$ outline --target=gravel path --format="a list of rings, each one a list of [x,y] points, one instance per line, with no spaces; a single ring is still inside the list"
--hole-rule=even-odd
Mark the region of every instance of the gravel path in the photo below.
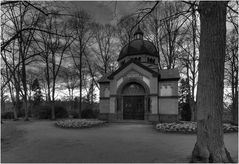
[[[196,139],[196,135],[172,134],[166,134],[158,132],[153,129],[152,125],[145,124],[123,123],[113,123],[103,127],[87,129],[63,129],[55,127],[54,123],[50,121],[33,121],[35,122],[17,125],[18,130],[26,132],[18,139],[18,144],[14,145],[7,149],[2,150],[1,161],[6,163],[13,162],[27,163],[28,162],[35,163],[37,162],[46,163],[62,162],[60,163],[72,162],[76,163],[89,162],[93,163],[98,162],[104,163],[108,162],[113,163],[118,162],[122,163],[141,162],[149,163],[154,162],[161,163],[172,162],[188,162]],[[238,156],[238,136],[236,132],[231,134],[225,134],[225,143],[234,160],[237,160]]]

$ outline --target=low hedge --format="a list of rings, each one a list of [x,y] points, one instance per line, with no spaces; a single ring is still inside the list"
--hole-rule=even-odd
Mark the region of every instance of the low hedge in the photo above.
[[[181,122],[165,123],[160,123],[156,124],[156,129],[160,131],[161,132],[170,132],[185,133],[189,133],[191,134],[196,133],[197,129],[197,123],[195,122],[179,121]],[[228,123],[224,123],[223,125],[223,129],[224,133],[237,132],[238,132],[238,126],[232,125]]]
[[[14,113],[12,112],[6,112],[1,114],[1,119],[14,119]]]
[[[60,120],[56,121],[55,125],[62,128],[89,128],[103,125],[107,122],[104,121],[92,119],[69,119],[65,120]]]

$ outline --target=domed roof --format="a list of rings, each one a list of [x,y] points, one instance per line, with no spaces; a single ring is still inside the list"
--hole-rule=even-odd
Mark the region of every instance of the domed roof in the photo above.
[[[123,47],[119,55],[118,61],[123,58],[127,56],[138,55],[147,54],[145,55],[153,56],[157,57],[158,55],[157,50],[153,43],[149,41],[141,39],[137,39],[133,40],[128,44]]]

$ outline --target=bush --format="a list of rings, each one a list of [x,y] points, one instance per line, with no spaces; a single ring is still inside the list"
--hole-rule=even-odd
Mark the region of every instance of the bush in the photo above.
[[[183,103],[182,106],[181,117],[183,121],[190,121],[191,119],[191,114],[190,105],[187,103]]]
[[[51,119],[51,106],[46,105],[44,106],[40,106],[37,110],[37,118],[42,119]],[[55,106],[55,117],[58,118],[64,118],[68,117],[68,115],[67,110],[63,107],[59,106]]]
[[[67,118],[68,116],[68,112],[67,111],[64,107],[60,106],[55,106],[55,114],[56,118]]]
[[[69,114],[70,117],[71,115],[71,118],[79,118],[79,113],[75,111],[70,111]]]
[[[97,118],[98,116],[98,112],[99,114],[98,110],[88,109],[84,109],[86,110],[83,110],[81,114],[81,118]]]
[[[50,106],[45,105],[43,106],[39,106],[36,112],[38,120],[39,119],[50,119],[51,117],[51,110]]]
[[[90,119],[70,119],[68,120],[60,120],[55,123],[55,125],[56,125],[62,128],[89,128],[93,127],[100,126],[104,125],[106,123],[105,121]]]
[[[14,113],[12,112],[6,112],[1,114],[1,119],[14,119]]]

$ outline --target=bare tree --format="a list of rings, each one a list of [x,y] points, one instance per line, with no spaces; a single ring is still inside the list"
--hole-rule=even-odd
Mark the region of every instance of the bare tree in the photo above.
[[[76,39],[76,40],[73,45],[73,46],[75,46],[70,49],[74,49],[74,53],[72,53],[72,55],[73,61],[75,65],[79,72],[80,84],[80,99],[79,112],[79,116],[81,116],[82,106],[82,90],[84,78],[83,73],[83,65],[85,64],[83,61],[84,52],[89,44],[93,34],[91,29],[91,25],[92,21],[90,15],[86,12],[83,10],[72,13],[73,16],[69,21],[70,26],[73,31],[74,36],[78,37]]]
[[[77,69],[73,66],[68,66],[66,67],[62,67],[61,72],[61,76],[60,74],[63,84],[64,82],[63,86],[68,90],[69,100],[72,101],[74,100],[74,91],[79,85],[79,81]]]
[[[115,37],[115,28],[112,26],[108,24],[104,25],[96,24],[94,24],[94,37],[95,43],[92,47],[92,49],[95,55],[95,58],[98,60],[95,63],[98,67],[101,74],[105,74],[114,71],[111,69],[115,69],[116,68],[112,68],[112,62],[113,64],[116,60],[116,56],[118,49],[117,43]]]
[[[26,79],[26,67],[33,56],[37,55],[35,54],[34,54],[31,47],[35,30],[31,30],[23,32],[25,28],[32,27],[36,27],[37,24],[39,19],[38,14],[38,12],[31,10],[31,5],[27,3],[21,2],[23,1],[19,1],[15,3],[9,3],[9,5],[5,7],[6,11],[5,10],[4,14],[7,18],[4,25],[5,26],[5,30],[3,34],[1,35],[7,35],[7,39],[9,36],[11,39],[5,42],[3,48],[5,52],[11,53],[12,52],[8,50],[10,43],[16,44],[13,48],[13,49],[17,49],[18,59],[15,69],[8,69],[11,70],[11,76],[14,77],[16,89],[16,96],[19,97],[19,92],[20,88],[22,87],[22,97],[24,106],[25,116],[25,120],[28,120],[28,91]],[[5,58],[2,54],[2,57],[6,65],[10,68],[9,62],[8,64],[7,62],[7,58]],[[17,77],[15,76],[19,76],[20,78],[21,83],[21,87]],[[17,61],[15,61],[15,57],[12,58],[12,62],[13,64]],[[14,75],[16,70],[18,70],[17,75]],[[15,34],[13,37],[11,35],[12,33]]]
[[[238,63],[238,37],[237,33],[235,29],[233,29],[229,34],[228,36],[226,53],[225,68],[225,85],[231,88],[231,93],[228,95],[232,102],[231,106],[232,116],[233,120],[231,121],[235,124],[238,124]]]
[[[60,16],[52,15],[54,16],[42,17],[41,20],[42,22],[40,27],[45,29],[50,32],[48,33],[43,32],[45,31],[40,31],[39,36],[36,40],[37,45],[40,51],[45,53],[41,53],[41,57],[43,62],[45,65],[45,77],[47,84],[47,99],[48,101],[51,105],[51,114],[53,121],[55,118],[55,100],[56,84],[60,69],[62,64],[63,58],[70,46],[73,42],[75,38],[69,37],[66,36],[72,36],[67,34],[70,32],[68,31],[66,23],[63,23],[63,18],[62,20]],[[62,34],[65,36],[59,35],[52,35],[52,33],[57,34]],[[51,12],[56,12],[57,14],[57,11],[53,11]]]
[[[129,15],[127,15],[123,17],[119,20],[117,27],[117,36],[121,44],[121,47],[129,43],[131,37],[132,39],[133,37],[133,31],[131,31],[131,28],[136,24],[137,18],[135,16]]]

